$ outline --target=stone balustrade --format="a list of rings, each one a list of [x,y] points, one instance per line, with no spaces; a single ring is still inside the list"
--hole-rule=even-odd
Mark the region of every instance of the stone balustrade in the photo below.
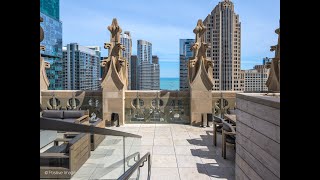
[[[188,91],[153,90],[126,90],[124,98],[124,105],[125,121],[120,124],[129,123],[154,123],[158,122],[171,123],[177,123],[190,124],[190,92]],[[70,90],[43,90],[41,93],[41,109],[57,109],[61,110],[84,109],[89,109],[90,113],[94,112],[99,118],[102,118],[103,112],[102,91],[92,91]],[[218,115],[222,113],[230,113],[230,110],[233,110],[235,106],[236,93],[240,93],[233,91],[212,91],[212,110],[213,114]]]

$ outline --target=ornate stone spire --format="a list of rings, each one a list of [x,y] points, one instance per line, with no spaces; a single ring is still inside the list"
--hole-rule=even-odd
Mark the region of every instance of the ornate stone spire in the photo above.
[[[207,28],[203,24],[202,20],[200,18],[197,23],[197,25],[193,31],[195,33],[196,39],[195,37],[195,42],[192,46],[191,49],[194,53],[193,52],[193,57],[189,59],[188,69],[189,71],[189,75],[188,73],[189,78],[190,88],[197,78],[200,84],[200,80],[201,81],[207,90],[211,90],[213,86],[212,77],[213,66],[211,60],[207,58],[206,53],[207,48],[209,48],[208,44],[204,42],[204,34]]]
[[[114,83],[118,90],[125,89],[126,89],[128,85],[127,64],[127,60],[123,57],[122,56],[122,51],[125,51],[125,47],[121,44],[120,39],[120,35],[122,31],[122,30],[118,24],[116,17],[112,20],[112,24],[107,27],[111,34],[110,37],[110,43],[106,43],[104,44],[104,48],[109,50],[108,57],[102,61],[101,66],[105,68],[104,71],[102,83],[102,88],[106,82],[107,77],[111,77]]]
[[[275,51],[275,56],[272,60],[272,62],[270,62],[267,64],[267,68],[270,68],[268,79],[266,83],[267,86],[269,91],[274,92],[280,92],[280,28],[279,28],[275,30],[275,33],[278,34],[278,44],[273,46],[271,46],[270,51]]]
[[[190,48],[193,52],[193,57],[189,59],[188,68],[188,75],[190,91],[190,109],[191,115],[190,117],[192,125],[200,125],[202,118],[206,120],[206,116],[203,116],[204,113],[212,113],[212,101],[208,101],[208,99],[212,99],[213,76],[213,66],[211,60],[206,58],[206,54],[207,48],[209,48],[208,44],[204,42],[204,35],[207,28],[203,24],[202,20],[199,19],[195,28],[193,31],[195,34],[195,42]]]

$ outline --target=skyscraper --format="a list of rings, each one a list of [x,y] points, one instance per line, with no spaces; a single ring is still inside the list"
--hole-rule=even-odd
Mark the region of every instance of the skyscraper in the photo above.
[[[59,18],[59,0],[40,0],[40,16],[43,18],[43,22],[41,23],[44,33],[44,39],[40,44],[46,47],[45,51],[40,51],[41,55],[44,59],[50,63],[50,68],[46,70],[47,76],[49,80],[50,84],[49,85],[49,89],[54,90],[63,90],[62,71],[62,23]]]
[[[137,57],[138,65],[137,69],[138,71],[137,76],[138,74],[137,80],[138,78],[137,88],[140,90],[150,90],[151,88],[151,76],[150,78],[151,72],[152,52],[152,44],[149,42],[142,40],[138,40],[137,43]]]
[[[96,46],[88,46],[90,47],[81,46],[76,43],[67,44],[67,46],[63,47],[63,65],[64,89],[69,90],[96,90],[100,89],[100,55],[101,51],[100,47]]]
[[[131,36],[129,31],[125,31],[123,35],[122,33],[120,37],[121,44],[125,47],[125,51],[122,52],[123,57],[125,57],[128,63],[128,88],[130,91],[131,87],[131,65],[130,60],[131,62],[132,46],[132,41]]]
[[[140,90],[156,90],[160,89],[160,80],[161,79],[157,78],[159,73],[159,64],[153,64],[152,55],[152,44],[149,42],[142,40],[138,40],[137,43],[137,89]],[[154,61],[158,61],[157,58],[155,58]]]
[[[258,65],[254,66],[254,69],[246,70],[245,71],[245,92],[264,92],[268,91],[268,87],[266,86],[266,82],[268,77],[269,69],[266,68],[266,65]]]
[[[219,3],[205,19],[203,24],[208,28],[205,34],[205,41],[212,45],[207,51],[207,56],[211,58],[214,66],[213,73],[213,77],[214,85],[213,90],[219,90],[244,91],[244,81],[241,77],[241,24],[239,20],[239,15],[235,14],[234,9],[234,4],[229,0],[224,0]]]
[[[180,57],[180,91],[187,90],[189,89],[188,76],[188,61],[193,55],[193,53],[190,48],[191,48],[192,44],[196,43],[194,39],[180,39],[179,43],[180,49],[179,47]]]
[[[151,72],[152,82],[151,80],[152,85],[151,86],[151,90],[159,90],[160,88],[160,73],[159,60],[158,56],[154,55],[156,56],[152,56],[152,61]]]
[[[137,69],[138,65],[137,59],[137,55],[132,55],[131,58],[131,63],[130,61],[131,67],[131,90],[137,90],[138,86],[137,84],[138,82],[138,76],[137,72],[138,73]]]

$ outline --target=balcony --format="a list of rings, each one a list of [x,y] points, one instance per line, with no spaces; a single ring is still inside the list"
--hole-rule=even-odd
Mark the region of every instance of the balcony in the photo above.
[[[190,91],[148,91],[126,90],[125,92],[124,105],[125,119],[122,126],[118,127],[111,126],[111,119],[105,119],[104,129],[117,131],[140,135],[142,138],[137,138],[106,135],[105,138],[90,155],[84,163],[73,175],[71,179],[99,179],[110,178],[117,179],[122,175],[139,159],[138,154],[141,158],[145,153],[150,152],[152,165],[151,166],[151,179],[156,179],[159,177],[166,177],[176,179],[186,179],[190,178],[211,179],[219,178],[232,179],[236,179],[235,172],[238,171],[244,173],[241,166],[237,165],[235,161],[238,149],[242,153],[246,153],[238,156],[248,158],[248,154],[253,153],[246,152],[241,145],[235,149],[231,146],[227,146],[226,159],[222,157],[222,139],[220,134],[217,135],[217,146],[213,146],[213,130],[211,120],[207,123],[212,127],[198,127],[190,125]],[[97,118],[103,119],[103,110],[102,91],[51,90],[43,90],[41,93],[41,105],[42,109],[58,110],[88,110],[90,116],[94,113]],[[254,130],[254,128],[259,128],[257,122],[243,122],[239,121],[243,116],[241,108],[245,108],[241,104],[243,100],[237,98],[242,93],[229,91],[212,91],[212,102],[213,106],[212,111],[213,115],[219,116],[232,113],[240,114],[237,132],[245,130],[248,132],[242,132],[244,138],[250,137],[249,133],[266,131],[262,129]],[[148,174],[147,166],[138,169],[131,177],[140,177],[140,179],[146,179]],[[65,132],[53,131],[55,138],[63,138]],[[52,142],[39,150],[43,152],[54,145]],[[278,142],[274,144],[275,148],[280,142],[275,135],[273,138]],[[279,156],[276,151],[269,149],[267,152],[273,151],[273,156]],[[265,132],[264,136],[268,137],[273,130],[269,132]],[[253,138],[248,138],[256,142],[259,139]],[[243,139],[241,143],[245,143],[249,139]],[[279,126],[274,133],[280,132]],[[246,163],[244,159],[241,159],[241,163]],[[259,149],[260,151],[265,153],[265,150]],[[278,160],[274,158],[274,164]],[[260,120],[260,123],[267,123]],[[252,109],[257,108],[252,105]]]

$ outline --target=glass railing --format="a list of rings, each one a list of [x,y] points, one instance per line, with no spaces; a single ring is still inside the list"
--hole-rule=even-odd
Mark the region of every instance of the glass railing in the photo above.
[[[98,127],[97,123],[85,123],[79,124],[67,122],[60,120],[44,118],[40,118],[40,135],[42,133],[39,140],[44,144],[40,149],[40,178],[43,179],[98,179],[130,179],[148,179],[148,176],[142,176],[150,173],[150,165],[146,168],[147,173],[141,173],[141,167],[147,159],[150,163],[150,153],[148,158],[144,156],[147,152],[140,148],[141,141],[141,136],[105,128]],[[142,162],[142,157],[145,157]]]
[[[126,123],[179,123],[186,124],[190,123],[190,101],[188,92],[178,91],[127,91],[125,101],[125,109]]]

